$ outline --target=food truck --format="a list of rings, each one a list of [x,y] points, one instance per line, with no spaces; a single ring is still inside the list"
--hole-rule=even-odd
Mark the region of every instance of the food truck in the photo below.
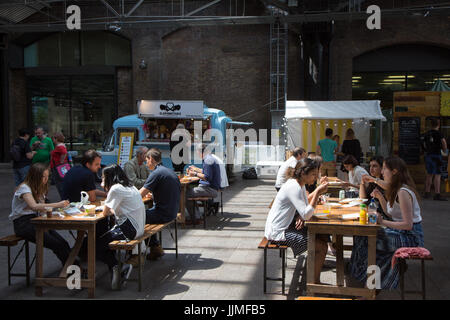
[[[224,163],[226,159],[226,130],[234,125],[251,125],[252,123],[232,121],[222,110],[207,107],[202,101],[158,101],[142,100],[137,102],[138,113],[119,118],[113,122],[113,129],[103,143],[102,150],[98,150],[102,157],[101,167],[116,163],[122,166],[127,161],[132,158],[139,147],[144,146],[161,150],[163,165],[169,168],[173,168],[170,156],[170,141],[172,133],[181,122],[192,137],[192,151],[196,142],[202,142],[206,129],[215,129],[215,133],[219,133],[220,141],[216,141],[214,136],[209,142],[203,139],[203,143],[214,142],[222,148]],[[191,164],[194,164],[194,152],[192,152]],[[199,162],[194,165],[200,166]]]

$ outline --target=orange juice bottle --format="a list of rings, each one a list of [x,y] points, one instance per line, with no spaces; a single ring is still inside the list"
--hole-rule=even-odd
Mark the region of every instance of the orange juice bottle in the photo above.
[[[363,225],[367,224],[367,206],[365,204],[361,204],[360,207],[360,215],[359,222],[362,226]]]

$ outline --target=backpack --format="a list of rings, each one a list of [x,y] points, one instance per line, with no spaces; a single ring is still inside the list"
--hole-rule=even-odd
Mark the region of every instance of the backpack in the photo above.
[[[10,150],[10,155],[13,160],[13,161],[17,162],[21,160],[22,158],[22,151],[21,147],[17,144],[14,143],[11,147]]]
[[[249,168],[244,171],[242,177],[245,179],[257,179],[257,174],[255,168],[251,167],[253,168]]]
[[[433,138],[432,133],[433,132],[429,131],[425,133],[420,137],[422,149],[426,152],[430,151],[433,147],[434,142]]]

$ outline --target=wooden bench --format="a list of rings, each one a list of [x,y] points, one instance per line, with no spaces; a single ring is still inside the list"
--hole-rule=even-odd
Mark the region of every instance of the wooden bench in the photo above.
[[[173,224],[175,233],[174,237],[171,235],[175,243],[175,247],[163,248],[165,250],[174,250],[176,253],[176,258],[178,258],[178,249],[177,226],[177,220],[180,219],[180,213],[178,213],[177,218],[167,223],[161,224],[145,224],[144,234],[140,237],[136,239],[126,242],[128,241],[123,240],[113,241],[109,243],[109,249],[119,251],[119,270],[121,270],[124,263],[120,251],[132,251],[138,245],[138,255],[139,259],[138,266],[138,290],[141,291],[142,289],[142,281],[143,265],[145,260],[143,260],[142,243],[148,239],[153,235],[158,233],[161,246],[162,246],[162,230],[169,227]],[[119,279],[120,284],[122,279]]]
[[[264,293],[268,292],[267,291],[267,280],[276,281],[282,281],[282,293],[284,296],[285,290],[285,271],[287,262],[286,253],[286,249],[289,247],[285,245],[280,245],[272,243],[265,236],[261,241],[258,247],[260,249],[264,249],[264,266],[263,279]],[[267,250],[279,249],[280,253],[280,257],[282,261],[282,278],[273,278],[267,276]]]
[[[297,300],[305,301],[320,300],[351,300],[353,299],[345,298],[339,298],[321,297],[317,297],[305,296],[301,296],[296,299]]]
[[[26,277],[26,282],[28,287],[30,284],[30,270],[34,262],[35,258],[34,256],[32,263],[30,265],[29,258],[29,242],[23,238],[16,235],[9,235],[0,239],[0,246],[6,246],[8,249],[8,285],[11,285],[11,277]],[[15,264],[18,258],[23,251],[25,248],[25,263],[26,273],[13,273],[12,271]],[[11,264],[11,247],[18,245],[20,241],[24,241],[20,249],[14,258],[14,260]]]
[[[422,294],[422,299],[424,300],[426,299],[425,280],[425,261],[428,260],[430,261],[434,259],[433,258],[430,253],[430,255],[422,258],[413,256],[406,258],[398,258],[399,267],[400,285],[400,289],[401,299],[404,300],[405,298],[405,293],[418,293]],[[421,272],[422,290],[420,291],[405,291],[404,284],[404,273],[405,275],[407,269],[407,265],[406,260],[420,260],[421,262]]]
[[[195,220],[196,222],[195,213],[196,211],[198,206],[196,201],[200,201],[202,204],[203,209],[204,207],[203,220],[203,225],[205,230],[206,228],[206,217],[208,210],[208,201],[214,198],[210,197],[193,197],[186,200],[191,201],[193,201],[194,204],[194,208],[193,217],[191,217],[192,224],[195,228]]]

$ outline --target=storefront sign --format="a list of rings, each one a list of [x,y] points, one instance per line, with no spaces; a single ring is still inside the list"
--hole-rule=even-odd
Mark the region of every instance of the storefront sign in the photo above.
[[[443,116],[450,116],[450,92],[442,92],[441,95],[441,104],[440,115]]]
[[[120,134],[119,147],[118,160],[118,164],[122,169],[124,166],[124,164],[130,160],[132,156],[133,146],[134,137],[134,133],[132,132],[123,132]]]
[[[138,103],[138,111],[139,117],[154,118],[185,118],[202,119],[204,115],[204,108],[203,101],[159,101],[140,100]]]

